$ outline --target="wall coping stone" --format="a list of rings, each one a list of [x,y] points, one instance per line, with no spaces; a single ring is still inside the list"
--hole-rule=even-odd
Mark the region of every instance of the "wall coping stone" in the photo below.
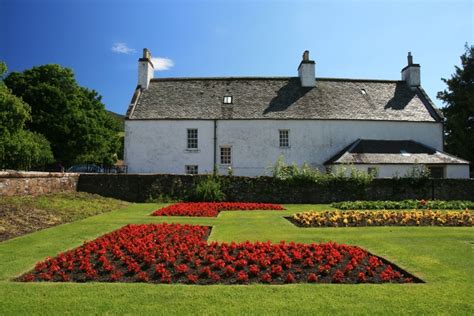
[[[81,174],[77,173],[73,173],[51,172],[35,172],[15,171],[0,171],[0,178],[54,178],[73,177],[77,177]]]

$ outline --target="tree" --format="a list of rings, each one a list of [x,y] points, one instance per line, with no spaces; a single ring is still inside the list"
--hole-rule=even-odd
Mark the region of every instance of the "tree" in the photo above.
[[[472,121],[474,118],[474,46],[469,46],[465,44],[465,53],[460,57],[461,61],[461,67],[455,66],[455,72],[450,79],[441,79],[448,85],[447,89],[438,93],[438,98],[442,100],[446,105],[442,110],[446,119],[445,126],[446,139],[445,137],[447,151],[474,163],[474,127]]]
[[[19,96],[31,106],[31,112],[32,120],[27,123],[27,129],[45,135],[51,144],[55,159],[65,165],[71,165],[77,163],[103,163],[110,164],[115,162],[119,145],[119,140],[116,132],[117,124],[107,113],[104,105],[101,101],[101,96],[95,91],[79,86],[75,80],[73,71],[68,68],[64,68],[59,65],[50,64],[32,68],[21,73],[14,72],[5,78],[5,82],[15,95]]]
[[[30,112],[30,107],[21,99],[12,94],[3,81],[3,76],[7,69],[4,63],[0,61],[0,160],[0,169],[29,169],[33,167],[44,165],[52,162],[53,158],[49,142],[43,135],[36,133],[24,130],[25,123],[31,119]]]

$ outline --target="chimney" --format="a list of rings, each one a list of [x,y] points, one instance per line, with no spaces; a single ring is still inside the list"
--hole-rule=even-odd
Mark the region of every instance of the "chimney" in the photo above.
[[[298,75],[300,79],[301,85],[303,87],[315,87],[315,62],[309,59],[309,52],[307,49],[303,54],[301,63],[300,64],[298,68]]]
[[[413,57],[410,52],[408,52],[407,61],[408,61],[408,65],[402,69],[401,74],[401,79],[406,82],[411,89],[415,89],[420,86],[420,65],[418,64],[414,64],[413,61]]]
[[[151,61],[151,55],[150,51],[146,48],[143,49],[143,54],[142,58],[139,59],[138,72],[138,84],[141,88],[142,89],[147,89],[149,85],[150,80],[153,78],[154,71],[154,67]]]

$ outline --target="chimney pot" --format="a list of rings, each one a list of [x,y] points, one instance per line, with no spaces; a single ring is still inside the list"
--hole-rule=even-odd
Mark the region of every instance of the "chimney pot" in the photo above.
[[[303,54],[303,58],[302,56],[303,61],[309,61],[309,51],[307,50],[305,50]]]
[[[144,48],[143,51],[143,58],[146,59],[151,59],[151,55],[150,51],[146,48]]]
[[[407,61],[408,59],[408,65],[412,65],[413,63],[413,57],[411,53],[412,52],[408,52]]]

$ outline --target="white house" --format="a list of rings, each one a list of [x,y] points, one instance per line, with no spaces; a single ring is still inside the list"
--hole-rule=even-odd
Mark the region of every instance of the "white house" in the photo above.
[[[256,176],[266,174],[269,166],[282,154],[287,162],[306,163],[321,169],[348,164],[363,170],[377,168],[379,177],[403,176],[414,164],[424,164],[430,168],[434,177],[467,178],[469,174],[469,162],[443,152],[443,118],[420,85],[420,65],[413,63],[411,54],[408,55],[408,65],[402,69],[402,80],[380,80],[321,78],[315,77],[315,62],[309,59],[309,51],[305,52],[298,68],[298,77],[235,77],[213,78],[154,78],[150,52],[144,48],[143,57],[139,59],[139,81],[127,112],[125,124],[125,160],[130,173],[147,173],[198,174],[211,173],[216,165],[223,175],[231,167],[235,175]]]

